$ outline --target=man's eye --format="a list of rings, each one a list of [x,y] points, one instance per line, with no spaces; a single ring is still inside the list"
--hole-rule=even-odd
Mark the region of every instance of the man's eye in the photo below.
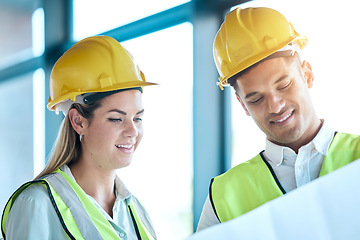
[[[280,87],[279,86],[279,90],[284,90],[288,88],[292,85],[292,81],[291,83],[290,81],[284,85]]]
[[[261,97],[259,98],[257,98],[253,100],[252,100],[247,101],[251,104],[256,104],[261,102],[263,98]]]

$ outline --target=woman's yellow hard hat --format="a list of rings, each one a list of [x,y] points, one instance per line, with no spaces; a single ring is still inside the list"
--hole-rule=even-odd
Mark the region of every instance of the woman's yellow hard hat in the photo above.
[[[126,49],[122,47],[120,43],[113,38],[108,36],[97,36],[84,39],[75,44],[61,56],[55,64],[52,70],[50,80],[50,96],[47,106],[49,110],[57,110],[56,105],[69,99],[75,103],[76,96],[88,93],[114,91],[115,90],[142,87],[150,85],[155,85],[155,83],[146,82],[144,74],[140,70],[138,66],[134,61],[133,57]]]

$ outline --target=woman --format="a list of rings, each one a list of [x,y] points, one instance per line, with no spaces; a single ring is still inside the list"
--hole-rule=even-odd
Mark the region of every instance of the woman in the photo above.
[[[143,74],[134,62],[132,57],[115,39],[105,36],[97,36],[84,39],[77,43],[59,58],[52,70],[50,84],[50,98],[47,107],[51,110],[64,112],[65,117],[51,156],[44,170],[32,181],[19,188],[10,199],[4,211],[2,221],[2,233],[4,239],[141,239],[156,239],[151,222],[145,210],[136,198],[129,192],[116,174],[117,169],[128,166],[143,134],[142,121],[144,110],[142,104],[142,87],[155,84],[146,82]]]

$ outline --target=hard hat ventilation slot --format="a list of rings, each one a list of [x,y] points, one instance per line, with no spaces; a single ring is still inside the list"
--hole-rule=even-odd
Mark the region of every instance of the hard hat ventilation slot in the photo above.
[[[105,88],[113,85],[111,77],[109,77],[106,73],[105,75],[104,73],[100,75],[100,79],[99,80],[101,88]]]
[[[265,36],[264,39],[264,43],[267,49],[270,50],[275,48],[278,47],[279,44],[278,43],[276,39],[270,36]]]

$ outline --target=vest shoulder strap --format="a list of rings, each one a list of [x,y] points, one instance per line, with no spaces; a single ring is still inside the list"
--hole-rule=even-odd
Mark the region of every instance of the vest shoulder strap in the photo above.
[[[51,192],[54,197],[55,205],[59,208],[59,212],[63,219],[66,226],[70,231],[70,233],[76,234],[79,238],[79,233],[72,227],[76,225],[84,239],[120,239],[114,229],[104,216],[88,197],[78,184],[65,173],[58,169],[54,173],[47,176],[44,180],[48,182],[53,190]],[[60,220],[59,213],[58,215]]]
[[[133,222],[135,223],[134,225],[135,229],[138,239],[145,240],[153,240],[155,239],[150,233],[141,220],[141,219],[138,214],[134,205],[133,201],[130,201],[128,204],[128,211],[131,217]]]
[[[282,188],[273,172],[271,167],[266,162],[261,155],[261,153],[248,161],[238,165],[225,173],[213,179],[210,185],[210,199],[216,214],[220,221],[221,222],[227,221],[237,217],[277,197],[282,196],[285,192]]]
[[[9,199],[5,206],[2,214],[1,223],[1,230],[3,239],[6,240],[6,225],[8,216],[13,205],[16,199],[20,194],[23,191],[32,184],[36,183],[40,183],[43,181],[39,180],[37,181],[33,181],[27,182],[20,186],[12,195]]]
[[[50,199],[61,223],[65,231],[70,239],[120,239],[114,229],[104,216],[75,181],[66,174],[60,170],[57,170],[53,173],[48,175],[42,179],[23,184],[11,197],[5,207],[2,219],[1,227],[4,239],[6,239],[6,221],[11,208],[13,205],[17,197],[28,187],[33,184],[38,183],[44,184],[49,194]],[[133,203],[130,201],[127,203],[131,212],[135,229],[137,229],[139,239],[148,240],[154,239],[142,222],[138,215],[136,208]]]
[[[360,158],[360,136],[352,134],[337,132],[329,148],[327,156],[325,156],[323,164],[320,172],[320,176],[325,175],[353,161]]]
[[[85,210],[89,215],[92,221],[101,234],[103,239],[120,239],[111,225],[104,216],[87,196],[86,194],[76,182],[75,182],[66,174],[60,170],[55,171],[61,174],[61,175],[71,187],[79,198]],[[132,200],[126,202],[128,206],[129,213],[132,218],[134,227],[136,231],[139,240],[152,240],[154,239],[147,229],[144,225],[139,216],[136,208],[134,205]],[[86,228],[87,226],[83,226]]]
[[[61,224],[64,230],[70,239],[120,239],[111,225],[97,208],[86,195],[85,193],[75,193],[80,189],[73,189],[73,186],[70,186],[69,182],[65,180],[59,170],[46,176],[42,179],[28,182],[22,185],[10,198],[4,210],[2,221],[2,230],[5,240],[6,222],[9,213],[16,199],[25,189],[33,184],[39,183],[45,186],[49,195],[50,200],[53,206]],[[96,222],[92,221],[96,218]]]

